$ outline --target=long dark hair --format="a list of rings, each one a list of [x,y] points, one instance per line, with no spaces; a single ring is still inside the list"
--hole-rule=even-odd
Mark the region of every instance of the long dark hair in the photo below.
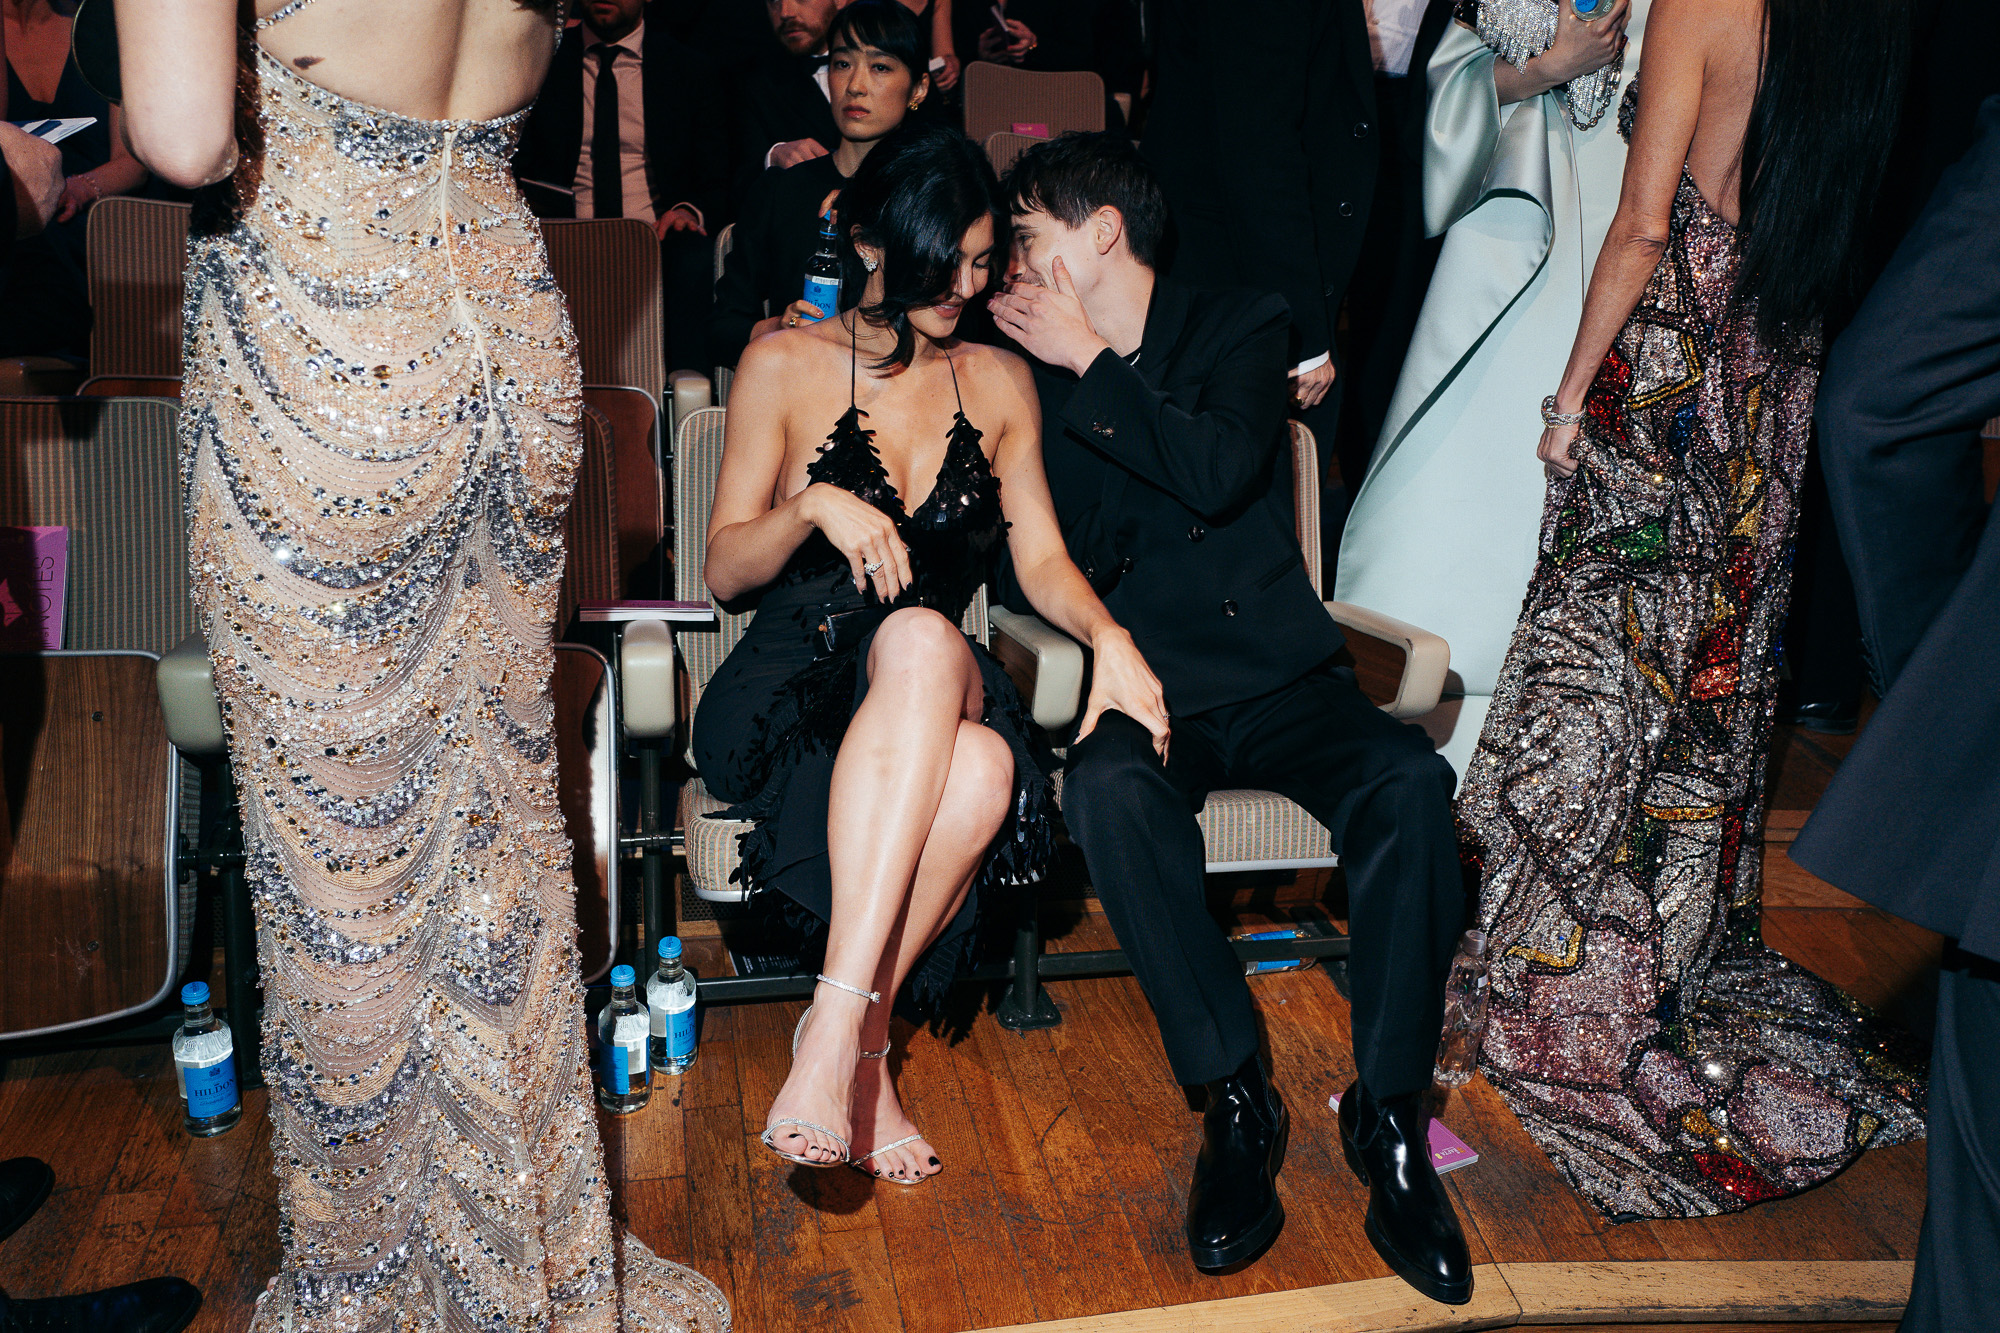
[[[1006,255],[1010,221],[994,173],[982,149],[959,132],[932,122],[908,119],[875,145],[843,190],[837,205],[843,234],[843,282],[846,292],[861,293],[868,278],[854,244],[857,239],[881,250],[885,289],[880,303],[858,308],[861,315],[895,330],[896,346],[874,368],[907,367],[914,357],[915,335],[908,318],[909,311],[935,303],[951,291],[964,234],[983,215],[993,220],[996,255]]]
[[[1740,227],[1745,238],[1737,297],[1756,301],[1759,333],[1768,340],[1813,320],[1852,292],[1860,258],[1858,241],[1881,178],[1896,130],[1909,48],[1908,0],[1766,0],[1764,58],[1743,147]]]

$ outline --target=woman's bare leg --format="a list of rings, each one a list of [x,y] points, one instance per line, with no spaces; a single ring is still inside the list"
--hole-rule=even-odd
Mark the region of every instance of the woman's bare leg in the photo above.
[[[843,738],[830,783],[828,842],[832,895],[824,974],[872,990],[892,933],[903,916],[916,870],[944,792],[961,721],[983,710],[983,688],[976,663],[959,629],[936,612],[911,608],[892,614],[876,632],[868,659],[869,687]],[[789,1076],[772,1104],[769,1120],[793,1115],[843,1134],[847,1132],[861,1025],[867,1011],[886,1010],[893,993],[884,993],[880,1006],[823,984],[815,989],[815,1010],[803,1033]],[[825,1135],[800,1126],[786,1126],[776,1140],[784,1150],[821,1161],[838,1161],[841,1149]]]
[[[969,893],[984,853],[1006,818],[1013,791],[1014,771],[1012,750],[996,732],[974,721],[961,721],[944,795],[921,857],[906,908],[892,935],[873,986],[887,997],[898,993],[916,962],[956,916]],[[853,1149],[855,1156],[918,1132],[897,1098],[886,1059],[861,1061],[857,1070],[853,1109]],[[873,1158],[863,1165],[882,1175],[908,1180],[942,1169],[930,1143],[920,1139]],[[887,1004],[870,1007],[860,1031],[861,1050],[880,1051],[889,1045],[889,1012]]]

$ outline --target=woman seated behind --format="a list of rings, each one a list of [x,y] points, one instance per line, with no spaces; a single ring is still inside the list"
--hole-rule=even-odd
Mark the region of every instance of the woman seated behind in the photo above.
[[[930,90],[920,20],[896,0],[855,0],[840,13],[829,30],[828,89],[841,142],[833,153],[761,173],[745,196],[722,276],[717,280],[708,346],[715,365],[734,366],[750,340],[774,329],[822,319],[834,314],[803,298],[805,271],[819,244],[822,219],[871,150],[922,105]]]
[[[743,839],[743,882],[796,925],[824,931],[824,973],[795,1035],[794,1065],[772,1106],[764,1141],[782,1157],[811,1166],[854,1165],[895,1183],[917,1184],[942,1166],[900,1106],[887,1071],[890,1003],[908,978],[918,1006],[935,1003],[970,952],[972,926],[1006,887],[1037,876],[1050,853],[1046,777],[1031,757],[1026,710],[996,661],[962,634],[958,623],[1004,538],[1021,586],[1039,612],[1095,652],[1083,732],[1109,707],[1142,721],[1165,753],[1167,727],[1160,687],[1127,634],[1109,616],[1065,552],[1042,469],[1038,400],[1028,367],[1015,355],[954,337],[964,306],[984,294],[1005,253],[1007,214],[982,151],[953,130],[912,123],[868,157],[843,197],[845,287],[859,302],[831,319],[758,338],[741,359],[707,543],[706,583],[725,604],[758,595],[758,614],[706,690],[693,725],[695,755],[705,783],[756,825]]]

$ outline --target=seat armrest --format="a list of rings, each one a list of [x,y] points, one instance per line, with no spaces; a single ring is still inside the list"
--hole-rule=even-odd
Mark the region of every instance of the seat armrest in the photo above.
[[[1084,665],[1084,651],[1075,641],[1033,616],[1014,612],[1000,605],[989,608],[990,648],[1026,699],[1034,723],[1052,734],[1074,722],[1080,710]]]
[[[1365,693],[1394,718],[1413,718],[1432,711],[1439,703],[1450,661],[1448,643],[1438,635],[1351,603],[1326,601],[1327,612],[1348,636],[1349,648],[1356,660],[1356,675]]]
[[[668,376],[668,398],[669,428],[677,431],[679,422],[694,411],[714,405],[713,392],[710,380],[706,375],[694,370],[678,370]]]
[[[206,635],[196,630],[160,658],[156,668],[156,686],[164,716],[169,741],[184,755],[196,759],[226,757],[227,745]]]
[[[677,689],[673,633],[667,622],[655,620],[637,620],[626,623],[619,650],[619,684],[625,732],[633,738],[654,739],[670,735],[677,721]]]

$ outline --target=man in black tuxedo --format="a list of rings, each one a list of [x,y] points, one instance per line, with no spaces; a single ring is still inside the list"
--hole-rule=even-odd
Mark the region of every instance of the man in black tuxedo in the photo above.
[[[1421,125],[1426,99],[1424,67],[1450,19],[1451,0],[1235,0],[1156,0],[1153,11],[1158,66],[1143,144],[1166,192],[1178,234],[1168,273],[1196,285],[1279,292],[1291,303],[1292,329],[1288,353],[1297,405],[1317,437],[1323,468],[1339,446],[1343,481],[1354,487],[1365,469],[1417,317],[1438,247],[1425,241],[1421,211]],[[1341,304],[1351,294],[1352,357],[1343,360],[1334,336]],[[1349,416],[1336,385],[1349,377],[1356,401]]]
[[[740,198],[758,172],[771,167],[785,168],[831,153],[839,144],[828,85],[828,36],[839,7],[835,0],[764,0],[775,40],[749,74],[742,90],[738,114],[738,145],[734,181]]]
[[[1979,112],[1980,137],[1946,174],[1829,358],[1816,416],[1831,509],[1854,577],[1863,635],[1884,698],[1791,851],[1795,861],[1837,886],[1950,939],[1941,971],[1930,1077],[1928,1199],[1904,1333],[1977,1328],[1992,1316],[1995,1274],[2000,1272],[2000,872],[2000,693],[2000,525],[1984,496],[1980,425],[2000,412],[2000,259],[1993,222],[2000,214],[2000,95]]]
[[[632,217],[653,225],[661,244],[668,369],[702,365],[713,265],[709,225],[720,225],[727,171],[719,95],[694,54],[671,36],[664,23],[647,24],[645,0],[585,0],[580,23],[565,34],[523,135],[514,166],[531,207],[541,217]]]
[[[1189,1198],[1187,1232],[1197,1267],[1218,1269],[1255,1255],[1283,1225],[1274,1181],[1287,1133],[1286,1110],[1261,1069],[1255,1013],[1241,966],[1205,905],[1203,844],[1195,816],[1210,791],[1241,786],[1279,791],[1328,827],[1348,873],[1356,1083],[1341,1100],[1341,1134],[1350,1163],[1373,1187],[1365,1231],[1385,1260],[1418,1290],[1439,1301],[1468,1302],[1473,1281],[1459,1222],[1430,1162],[1424,1106],[1442,1021],[1442,987],[1466,908],[1450,813],[1454,776],[1420,729],[1388,719],[1331,660],[1343,642],[1309,583],[1294,536],[1284,405],[1290,317],[1278,296],[1194,290],[1153,274],[1166,208],[1150,169],[1128,141],[1104,134],[1069,136],[1028,150],[1006,184],[1017,228],[1009,291],[992,299],[995,322],[1035,359],[1048,476],[1070,553],[1162,681],[1173,720],[1164,764],[1146,730],[1123,713],[1107,713],[1070,749],[1062,809],[1105,909],[1154,1009],[1176,1080],[1207,1089],[1204,1141]]]

